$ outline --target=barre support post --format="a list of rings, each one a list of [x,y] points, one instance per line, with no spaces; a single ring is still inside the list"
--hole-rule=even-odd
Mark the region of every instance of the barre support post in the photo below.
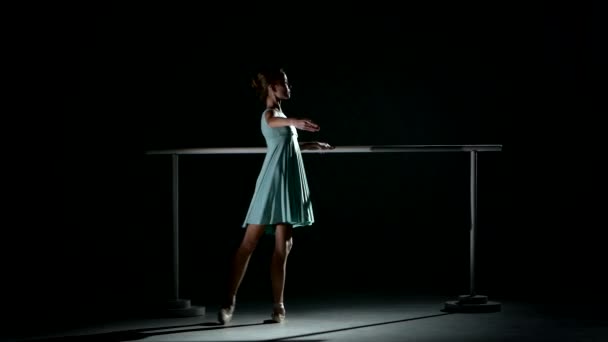
[[[477,295],[475,287],[475,248],[476,240],[477,218],[477,167],[478,151],[473,150],[469,152],[470,158],[470,247],[469,273],[470,291],[469,295],[461,295],[458,300],[445,302],[443,311],[452,312],[496,312],[501,310],[501,303],[492,301],[488,301],[488,297],[484,295]]]
[[[471,223],[470,230],[470,295],[475,296],[475,249],[477,212],[477,151],[471,151],[470,154],[470,225]]]
[[[189,299],[180,299],[179,296],[179,155],[176,153],[172,153],[172,204],[173,210],[172,253],[173,257],[172,270],[172,287],[171,296],[167,306],[169,316],[178,317],[188,317],[205,315],[205,306],[192,306]]]

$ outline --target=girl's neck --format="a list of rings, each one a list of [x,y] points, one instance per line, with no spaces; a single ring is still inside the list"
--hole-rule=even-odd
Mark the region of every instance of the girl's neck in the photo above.
[[[282,112],[281,107],[281,101],[276,99],[276,98],[269,96],[266,100],[266,108],[269,108],[277,110],[280,112]]]

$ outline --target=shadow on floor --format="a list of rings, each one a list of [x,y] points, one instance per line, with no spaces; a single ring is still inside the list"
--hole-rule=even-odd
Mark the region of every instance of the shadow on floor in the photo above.
[[[189,332],[217,330],[218,329],[230,329],[269,324],[278,324],[266,319],[263,323],[232,325],[224,325],[214,322],[208,322],[200,324],[196,324],[138,329],[86,335],[80,335],[64,336],[36,339],[32,339],[20,340],[24,342],[50,342],[73,341],[93,342],[102,341],[117,342],[138,340],[153,336],[184,333]],[[261,342],[289,341],[290,340],[319,335],[345,331],[404,322],[449,315],[451,313],[437,314],[391,321],[362,325],[344,328],[320,331],[311,333],[264,340],[255,340]],[[307,342],[322,342],[326,340],[307,340]],[[254,342],[252,341],[232,341],[235,342]],[[158,331],[170,329],[170,331]]]

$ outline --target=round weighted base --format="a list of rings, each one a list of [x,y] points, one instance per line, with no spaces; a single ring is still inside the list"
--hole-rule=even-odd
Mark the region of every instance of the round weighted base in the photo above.
[[[176,300],[172,300],[168,302],[167,307],[168,310],[165,312],[171,317],[186,317],[201,316],[205,315],[205,306],[191,306],[190,300],[186,299],[178,299]]]
[[[483,313],[496,312],[501,311],[501,303],[497,302],[489,301],[488,300],[487,296],[479,295],[461,295],[458,300],[445,302],[445,308],[441,311],[450,312],[473,313]]]

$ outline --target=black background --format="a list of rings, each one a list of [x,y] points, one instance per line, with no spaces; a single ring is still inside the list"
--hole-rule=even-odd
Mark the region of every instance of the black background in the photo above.
[[[264,65],[284,66],[293,87],[293,98],[283,106],[286,115],[310,118],[322,127],[318,134],[300,132],[300,140],[321,140],[336,146],[410,144],[503,144],[504,151],[479,155],[479,227],[477,263],[477,291],[494,298],[576,302],[582,295],[601,301],[606,288],[601,276],[604,219],[599,216],[604,194],[596,177],[603,154],[596,148],[602,141],[603,126],[598,122],[602,55],[601,8],[596,4],[576,8],[493,5],[408,5],[401,8],[322,8],[295,5],[268,9],[145,5],[90,7],[58,24],[64,29],[56,39],[68,42],[66,49],[58,48],[69,84],[59,97],[64,105],[51,126],[37,128],[51,136],[39,146],[61,143],[58,152],[35,164],[28,174],[38,178],[22,191],[21,200],[29,205],[17,227],[16,251],[8,259],[9,301],[15,317],[70,320],[146,313],[162,306],[170,296],[171,234],[171,157],[144,155],[147,150],[200,147],[264,147],[258,123],[263,108],[248,85],[253,74]],[[288,266],[286,296],[387,291],[455,296],[468,293],[469,210],[467,153],[411,153],[407,154],[307,154],[305,160],[316,219],[314,226],[297,230]],[[214,311],[230,256],[243,233],[242,224],[262,161],[263,155],[198,155],[180,157],[180,295]],[[242,298],[271,299],[268,264],[273,241],[264,236],[240,291]]]

